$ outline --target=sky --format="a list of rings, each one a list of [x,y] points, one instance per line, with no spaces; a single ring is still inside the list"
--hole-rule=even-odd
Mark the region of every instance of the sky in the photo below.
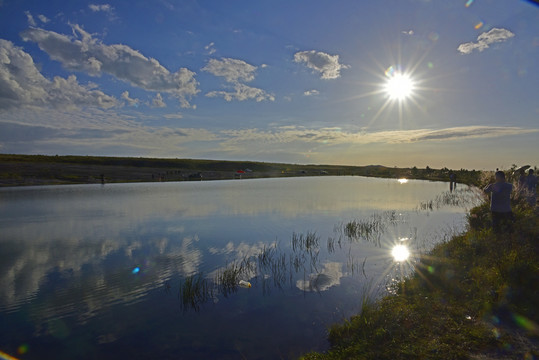
[[[235,1],[203,0],[109,1],[104,2],[0,0],[0,153],[67,155],[89,155],[246,160],[308,164],[373,165],[412,167],[486,169],[507,168],[514,164],[539,165],[539,71],[539,6],[531,2],[514,0],[396,0],[372,1],[342,0],[281,0]]]

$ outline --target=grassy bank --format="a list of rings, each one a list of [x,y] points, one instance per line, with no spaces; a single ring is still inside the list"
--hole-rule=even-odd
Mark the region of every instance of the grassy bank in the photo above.
[[[13,155],[0,154],[0,186],[71,184],[99,183],[103,180],[108,183],[131,182],[176,181],[190,180],[190,176],[195,175],[191,179],[216,180],[242,178],[254,178],[333,175],[349,175],[391,178],[400,178],[449,181],[449,169],[414,168],[393,168],[377,165],[364,166],[310,165],[241,161],[232,161],[180,159],[82,156]],[[454,172],[459,182],[469,184],[477,184],[482,172],[462,169]]]
[[[490,228],[488,203],[472,209],[468,216],[469,228],[467,232],[438,245],[429,253],[421,257],[416,266],[414,275],[398,284],[395,295],[388,295],[378,301],[364,301],[361,313],[342,324],[333,326],[329,332],[330,350],[325,353],[312,353],[305,355],[304,359],[530,359],[539,357],[539,225],[537,213],[516,199],[512,207],[516,215],[515,232],[504,235],[495,235]]]

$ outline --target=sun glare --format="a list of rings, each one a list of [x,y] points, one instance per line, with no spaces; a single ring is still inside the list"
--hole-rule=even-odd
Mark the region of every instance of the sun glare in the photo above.
[[[413,92],[414,88],[414,83],[410,76],[399,72],[394,72],[396,73],[390,75],[385,85],[385,90],[390,99],[395,100],[402,101],[411,96]]]
[[[408,249],[405,245],[397,245],[395,246],[394,246],[391,253],[395,261],[400,262],[404,261],[408,259],[410,255],[410,253]]]
[[[408,183],[408,179],[404,178],[400,178],[399,180],[398,178],[398,182],[401,184],[405,184]]]

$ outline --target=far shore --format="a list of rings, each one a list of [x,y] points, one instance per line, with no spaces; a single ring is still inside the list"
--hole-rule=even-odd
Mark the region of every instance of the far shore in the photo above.
[[[416,179],[436,181],[449,181],[449,175],[452,171],[457,177],[457,182],[473,185],[478,183],[481,172],[473,170],[463,170],[453,171],[449,169],[413,168],[393,168],[380,165],[358,166],[323,165],[309,165],[240,161],[181,159],[135,158],[123,157],[67,156],[25,155],[14,155],[0,154],[0,187],[79,184],[190,181],[293,177],[318,176],[357,176]]]

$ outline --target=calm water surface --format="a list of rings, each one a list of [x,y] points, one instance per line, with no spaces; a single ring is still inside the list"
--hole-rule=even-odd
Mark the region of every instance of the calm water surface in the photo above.
[[[22,359],[243,359],[293,358],[307,351],[327,349],[326,328],[359,311],[363,292],[376,296],[382,295],[395,279],[410,271],[415,255],[431,247],[449,231],[462,230],[464,226],[464,206],[443,206],[427,211],[418,210],[419,203],[445,195],[449,184],[417,181],[401,184],[395,180],[354,177],[316,177],[208,182],[92,185],[0,189],[0,350]],[[394,244],[406,244],[412,254],[409,262],[396,263],[390,254]],[[242,266],[235,280],[250,281],[252,288],[224,284],[223,275],[227,269],[237,269]],[[372,233],[348,237],[345,225],[351,221],[371,225]],[[200,287],[191,302],[185,300],[186,280],[198,279]],[[468,192],[460,190],[455,196],[473,196]]]

